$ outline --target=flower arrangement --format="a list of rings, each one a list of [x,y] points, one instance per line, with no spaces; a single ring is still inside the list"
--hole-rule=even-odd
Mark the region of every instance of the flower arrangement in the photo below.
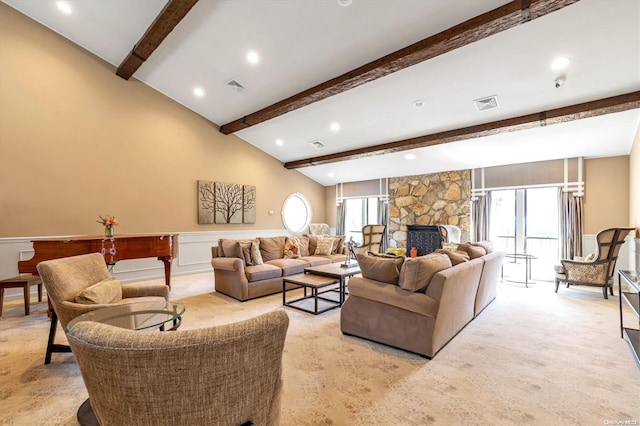
[[[114,235],[114,231],[113,227],[118,225],[118,222],[114,216],[105,215],[103,218],[103,216],[99,216],[100,220],[95,221],[98,223],[101,223],[105,228],[105,237],[113,237]]]

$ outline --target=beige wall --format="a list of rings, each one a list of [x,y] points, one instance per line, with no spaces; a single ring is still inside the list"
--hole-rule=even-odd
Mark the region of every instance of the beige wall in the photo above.
[[[85,234],[99,234],[103,230],[95,221],[99,215],[114,214],[120,222],[117,233],[177,232],[244,229],[283,229],[280,213],[282,203],[289,193],[298,192],[305,194],[312,204],[314,222],[325,222],[325,188],[296,171],[285,170],[281,163],[233,135],[223,136],[213,124],[138,81],[126,81],[116,76],[114,67],[10,8],[0,2],[0,237]],[[196,180],[205,180],[252,185],[257,187],[256,223],[251,225],[197,225]]]
[[[639,125],[635,138],[630,155],[629,166],[629,224],[636,228],[636,237],[640,238],[640,127]]]
[[[583,230],[584,234],[595,234],[600,230],[611,227],[622,226],[627,226],[629,219],[629,156],[620,156],[595,159],[584,160],[585,186],[584,209],[584,217]]]

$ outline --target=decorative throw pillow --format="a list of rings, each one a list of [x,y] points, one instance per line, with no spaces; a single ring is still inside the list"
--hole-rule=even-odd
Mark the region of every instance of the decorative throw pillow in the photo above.
[[[299,238],[299,246],[300,256],[310,256],[310,252],[309,248],[310,242],[308,237],[307,236],[303,236]]]
[[[343,235],[339,235],[341,236],[337,236],[333,237],[332,254],[342,254],[345,236]]]
[[[316,251],[317,243],[318,241],[321,237],[314,235],[304,235],[308,238],[309,242],[309,255],[312,256],[316,254],[315,251]]]
[[[285,243],[284,250],[284,258],[290,258],[295,259],[300,257],[300,241],[296,238],[287,238]]]
[[[122,298],[122,284],[115,278],[111,277],[101,281],[81,291],[75,298],[75,303],[88,304],[108,304],[120,301]]]
[[[400,256],[387,256],[367,255],[360,253],[356,255],[363,278],[366,278],[390,284],[398,285],[400,270],[405,257]]]
[[[251,258],[254,265],[261,265],[264,263],[261,254],[258,242],[252,242],[251,247]]]
[[[470,258],[467,252],[459,251],[453,251],[442,249],[438,249],[434,252],[447,255],[450,259],[453,266],[462,263],[467,262]]]
[[[318,239],[317,244],[314,255],[330,255],[332,251],[333,243],[333,238],[329,237],[324,238]]]
[[[479,246],[474,246],[469,243],[459,244],[457,251],[463,251],[469,254],[470,259],[475,259],[483,256],[488,253],[486,253],[485,249]]]
[[[425,256],[414,258],[407,258],[402,267],[400,273],[399,282],[399,286],[406,290],[416,292],[421,292],[425,291],[433,276],[440,271],[451,267],[452,265],[448,256],[440,253],[432,253]]]
[[[251,245],[254,243],[248,242],[238,242],[239,250],[242,253],[245,266],[250,266],[254,265],[254,263],[251,254]]]

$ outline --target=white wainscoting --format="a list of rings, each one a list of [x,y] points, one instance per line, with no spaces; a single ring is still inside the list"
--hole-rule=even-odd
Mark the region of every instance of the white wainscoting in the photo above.
[[[240,238],[244,239],[285,235],[291,235],[284,229],[276,229],[274,230],[248,230],[197,232],[189,232],[179,233],[178,242],[178,258],[173,260],[171,272],[172,276],[186,275],[213,271],[211,265],[211,246],[217,246],[220,238]],[[0,238],[0,279],[7,278],[18,275],[17,261],[27,260],[33,257],[34,253],[32,241],[41,238],[52,238],[50,235],[46,237]],[[120,261],[113,267],[112,274],[123,283],[141,281],[164,277],[164,266],[163,262],[153,258]],[[5,300],[10,300],[22,297],[22,289],[6,289],[5,294]],[[34,286],[31,292],[35,292]]]

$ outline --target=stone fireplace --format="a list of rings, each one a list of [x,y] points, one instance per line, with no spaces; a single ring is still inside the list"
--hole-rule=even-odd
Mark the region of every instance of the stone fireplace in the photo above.
[[[470,170],[461,170],[423,175],[389,178],[389,230],[390,246],[402,247],[406,248],[407,240],[407,225],[431,225],[446,224],[459,226],[461,230],[461,241],[465,242],[470,240],[471,202],[471,183]]]

